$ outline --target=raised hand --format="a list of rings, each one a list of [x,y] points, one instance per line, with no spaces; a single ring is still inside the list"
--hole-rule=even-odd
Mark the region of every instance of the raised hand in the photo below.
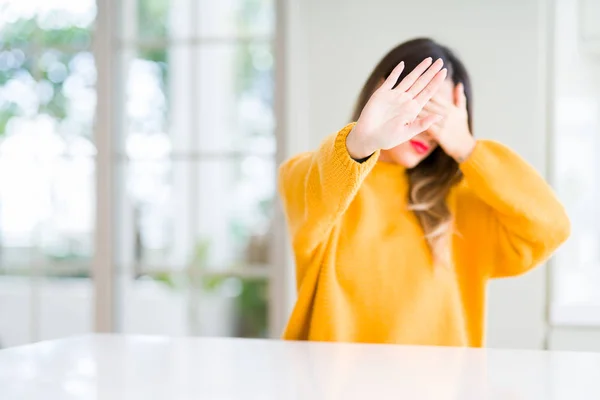
[[[439,58],[433,65],[430,57],[422,62],[395,87],[394,87],[404,68],[403,61],[396,67],[381,86],[373,94],[363,109],[357,122],[346,141],[346,145],[351,157],[355,159],[361,159],[369,156],[379,149],[390,149],[408,140],[427,129],[441,119],[440,115],[430,114],[423,117],[417,117],[425,105],[438,90],[446,78],[447,72],[443,67],[443,61]]]
[[[445,152],[459,162],[464,161],[470,154],[475,146],[475,140],[471,134],[468,123],[467,101],[464,92],[464,86],[460,83],[454,87],[454,101],[450,102],[435,96],[425,105],[419,116],[422,118],[426,118],[431,115],[441,115],[443,118],[432,125],[427,129],[429,133]]]

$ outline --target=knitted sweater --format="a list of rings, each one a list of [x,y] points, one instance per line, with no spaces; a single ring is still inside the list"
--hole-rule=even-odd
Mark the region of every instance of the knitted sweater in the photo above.
[[[447,202],[453,216],[453,233],[450,240],[452,265],[441,267],[434,263],[422,229],[415,215],[407,208],[408,182],[405,169],[398,165],[379,162],[377,152],[364,163],[355,162],[348,154],[345,143],[352,124],[325,140],[317,151],[296,156],[280,167],[280,189],[295,254],[298,298],[284,335],[285,339],[304,340],[482,347],[484,340],[486,285],[489,279],[523,274],[545,260],[570,235],[570,223],[565,211],[543,178],[517,154],[497,142],[479,139],[470,157],[459,166],[465,178],[449,193]]]

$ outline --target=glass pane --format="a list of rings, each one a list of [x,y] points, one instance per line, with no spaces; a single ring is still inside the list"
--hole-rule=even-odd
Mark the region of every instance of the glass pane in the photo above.
[[[167,39],[188,38],[193,35],[193,28],[191,14],[192,1],[197,0],[128,0],[120,2],[122,23],[120,37],[128,41],[138,41],[146,43],[151,43],[162,42]]]
[[[218,1],[208,0],[199,0],[199,4],[197,8],[198,13],[197,17],[199,34],[205,37],[226,37],[252,35],[266,36],[273,33],[274,29],[274,19],[275,9],[274,0],[222,0]]]
[[[600,193],[597,170],[598,162],[597,151],[600,147],[598,115],[600,108],[598,100],[592,97],[563,97],[557,105],[557,128],[554,140],[555,190],[564,204],[572,221],[572,234],[568,241],[555,254],[555,288],[554,293],[555,301],[563,305],[584,304],[600,304],[600,294],[597,289],[600,282],[600,235],[597,222],[600,218],[597,204]]]
[[[215,336],[246,337],[251,338],[268,336],[268,282],[264,279],[246,279],[235,277],[207,277],[202,278],[195,287],[199,295],[190,297],[189,314],[191,333],[200,336]]]
[[[14,118],[24,115],[31,115],[37,112],[39,100],[36,89],[38,85],[33,77],[34,71],[34,63],[32,59],[27,57],[21,49],[14,49],[12,50],[0,50],[0,138],[7,133],[12,133],[7,129],[11,128],[11,121],[16,121]]]
[[[244,45],[211,45],[201,46],[198,50],[196,66],[199,76],[197,89],[199,103],[196,107],[196,128],[198,132],[197,150],[201,152],[219,152],[234,150],[257,153],[274,153],[275,147],[273,103],[274,89],[273,66],[273,56],[271,46],[262,42]]]
[[[94,159],[85,153],[93,146],[85,139],[66,141],[53,130],[49,118],[40,116],[30,121],[21,121],[23,129],[17,129],[17,133],[0,140],[0,240],[3,263],[13,268],[25,267],[30,264],[46,264],[50,262],[84,262],[92,257],[94,220]]]
[[[53,49],[44,49],[35,63],[19,49],[0,52],[0,134],[28,136],[41,136],[48,134],[63,136],[66,141],[78,140],[78,136],[92,137],[92,127],[96,100],[95,95],[96,71],[92,54],[86,51],[69,53]],[[86,154],[94,153],[93,148],[86,150]],[[80,144],[72,143],[75,147]]]
[[[181,174],[185,178],[185,170],[183,166],[164,158],[160,158],[153,160],[132,161],[120,163],[117,167],[117,216],[115,220],[117,224],[118,236],[115,240],[117,255],[117,264],[121,267],[131,265],[139,269],[141,265],[162,268],[166,266],[184,268],[190,253],[190,247],[187,238],[190,230],[186,228],[187,215],[176,226],[175,221],[175,212],[190,212],[185,194],[186,182],[180,179]],[[178,201],[184,202],[178,205]]]
[[[38,63],[40,79],[39,77],[36,88],[39,100],[39,107],[38,112],[53,117],[56,132],[69,140],[82,135],[92,141],[93,135],[93,122],[96,104],[96,97],[95,86],[97,76],[93,54],[88,51],[69,53],[51,49],[46,49],[41,52]],[[91,147],[86,153],[94,154],[95,150]]]
[[[153,161],[132,161],[119,167],[118,174],[124,177],[119,189],[119,229],[122,235],[117,241],[119,255],[118,262],[123,265],[138,265],[145,269],[168,268],[182,269],[191,264],[202,268],[223,270],[253,264],[266,264],[268,260],[272,202],[275,192],[275,162],[270,158],[248,156],[239,159],[194,161],[170,161],[165,159]]]
[[[120,152],[133,157],[140,156],[138,149],[140,140],[155,140],[151,156],[173,152],[177,154],[196,152],[203,154],[210,152],[222,153],[234,150],[251,153],[274,154],[275,148],[273,101],[273,58],[270,45],[256,43],[248,45],[201,46],[193,59],[191,49],[182,45],[167,49],[145,50],[123,54],[127,66],[125,134],[119,144]],[[190,86],[197,81],[195,94]],[[145,156],[150,156],[146,150]]]
[[[12,346],[21,345],[30,342],[31,338],[31,280],[27,277],[18,277],[14,276],[0,275],[0,304],[2,312],[0,320],[0,349]]]
[[[20,344],[33,340],[57,337],[89,331],[91,326],[91,281],[84,279],[78,281],[86,298],[76,297],[76,302],[69,296],[74,285],[65,285],[67,278],[31,277],[32,273],[59,277],[76,264],[87,276],[93,251],[95,162],[95,148],[92,142],[92,127],[94,118],[96,73],[94,59],[91,52],[91,32],[96,13],[95,0],[67,1],[63,0],[33,1],[0,1],[0,236],[1,308],[9,307],[10,312],[0,320],[0,325],[7,320],[9,327],[0,326],[0,341],[4,342],[2,330],[9,329],[7,342]]]
[[[16,1],[0,3],[0,48],[9,50],[19,48],[28,52],[32,50],[32,46],[34,34],[37,30],[36,22],[26,13],[15,8]]]
[[[184,336],[189,335],[187,313],[187,295],[185,291],[178,287],[168,284],[170,280],[165,277],[155,280],[146,276],[137,278],[132,274],[128,273],[122,275],[120,288],[122,301],[119,305],[122,317],[121,325],[125,334],[144,334],[174,336]]]
[[[39,288],[40,292],[39,300],[40,314],[40,340],[48,340],[90,333],[93,327],[93,285],[91,279],[77,276],[89,275],[86,270],[79,273],[74,272],[68,275],[43,279]]]
[[[167,39],[176,39],[196,37],[219,37],[226,38],[244,36],[259,36],[264,37],[272,34],[274,30],[274,17],[275,11],[274,0],[221,0],[217,1],[207,0],[132,0],[122,3],[122,17],[125,22],[121,36],[129,40],[138,40],[142,42],[150,43]]]
[[[96,14],[96,5],[94,0],[80,0],[76,1],[52,0],[41,2],[36,2],[16,0],[5,0],[0,5],[0,48],[13,48],[17,47],[31,50],[34,43],[39,47],[62,47],[83,49],[89,47],[91,42],[91,30]]]
[[[202,46],[197,52],[195,61],[188,47],[174,47],[167,50],[141,50],[135,54],[124,54],[128,68],[126,110],[125,143],[120,144],[121,151],[133,157],[138,155],[139,140],[150,140],[149,136],[157,143],[152,152],[163,154],[172,151],[179,154],[190,153],[190,147],[201,153],[236,150],[252,153],[273,154],[275,150],[273,103],[273,59],[270,46],[263,44],[232,46]],[[196,93],[189,89],[192,82],[197,82]]]
[[[149,275],[136,279],[125,279],[124,289],[125,293],[123,305],[125,311],[123,315],[124,332],[134,334],[187,335],[219,337],[268,337],[268,282],[264,279],[244,279],[236,277],[214,277],[206,276],[194,281],[188,279],[186,274],[174,273]]]
[[[123,54],[127,71],[125,107],[126,111],[124,132],[118,151],[134,158],[153,158],[161,156],[173,150],[179,152],[189,150],[191,138],[192,93],[189,89],[192,64],[191,50],[186,47],[175,47],[167,49],[143,50]]]
[[[199,162],[195,179],[196,199],[196,245],[204,249],[203,253],[196,253],[195,265],[203,266],[212,269],[226,269],[251,264],[266,264],[269,260],[269,245],[273,199],[275,195],[275,164],[272,159],[259,157],[245,157],[241,159],[229,161],[221,160]]]

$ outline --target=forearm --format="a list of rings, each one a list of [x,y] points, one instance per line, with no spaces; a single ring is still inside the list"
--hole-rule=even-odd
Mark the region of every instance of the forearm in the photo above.
[[[306,249],[312,249],[326,238],[338,219],[342,216],[357,193],[362,183],[377,161],[378,154],[374,154],[361,163],[354,160],[350,155],[346,146],[346,138],[354,125],[350,124],[337,133],[327,138],[321,145],[317,151],[298,161],[293,160],[283,165],[280,174],[280,188],[295,246],[301,246]]]
[[[487,204],[502,215],[511,216],[522,216],[532,222],[543,222],[564,214],[564,209],[554,194],[551,188],[535,169],[510,149],[498,143],[490,141],[478,141],[472,153],[460,166],[469,187]],[[549,213],[554,215],[549,217]]]
[[[495,231],[489,233],[489,240],[494,240],[494,248],[498,249],[497,261],[501,267],[516,270],[530,268],[549,256],[570,234],[570,222],[565,210],[543,178],[531,166],[515,153],[501,144],[488,141],[479,141],[466,161],[459,165],[469,188],[482,202],[488,206],[493,220],[497,221]]]

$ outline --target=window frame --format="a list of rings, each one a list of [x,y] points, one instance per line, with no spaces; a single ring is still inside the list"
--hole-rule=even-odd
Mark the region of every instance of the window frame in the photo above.
[[[134,46],[139,43],[118,40],[115,35],[124,24],[122,4],[129,8],[125,12],[135,11],[136,0],[120,2],[116,0],[97,0],[97,15],[93,46],[97,69],[97,106],[94,136],[97,149],[96,164],[96,230],[94,258],[92,262],[92,279],[94,290],[94,332],[122,332],[120,324],[123,300],[119,280],[119,273],[116,258],[115,238],[119,237],[117,218],[118,209],[117,198],[117,189],[120,177],[116,175],[119,157],[116,153],[116,145],[122,124],[123,96],[118,89],[123,87],[124,79],[120,53],[123,46]],[[269,288],[268,311],[268,328],[270,337],[277,337],[282,330],[287,316],[285,279],[288,262],[284,239],[285,229],[281,208],[276,199],[271,234],[270,258],[267,269],[246,266],[232,270],[205,271],[202,275],[208,277],[228,275],[243,278],[265,278]],[[275,0],[275,30],[269,39],[274,48],[274,106],[276,150],[274,156],[276,166],[286,158],[285,105],[285,27],[282,16],[285,12],[285,0]],[[142,46],[197,46],[208,43],[233,41],[237,42],[256,38],[240,37],[169,40],[158,40],[152,43],[142,42]],[[227,154],[211,154],[210,158],[226,159]],[[152,269],[157,272],[174,272],[166,266],[162,270]],[[209,157],[203,154],[193,154],[195,158]],[[198,7],[197,3],[192,1],[193,7]],[[134,26],[128,18],[128,26]]]
[[[554,186],[559,183],[558,170],[557,166],[559,146],[558,139],[560,129],[564,130],[557,118],[561,97],[557,61],[560,56],[559,40],[560,30],[566,23],[558,18],[565,18],[557,1],[551,1],[548,8],[547,47],[548,47],[547,58],[549,71],[546,83],[548,96],[546,101],[547,117],[548,139],[545,151],[547,158],[546,168],[548,173],[550,183]],[[600,327],[600,303],[593,302],[573,304],[567,304],[560,302],[557,296],[559,281],[563,269],[574,267],[562,265],[559,257],[551,257],[548,263],[545,297],[546,307],[546,322],[549,329],[549,337],[559,328],[582,328],[596,330]],[[576,39],[580,49],[582,58],[598,52],[598,47],[591,46],[596,38],[590,36],[591,32],[586,31],[584,26],[580,24],[586,11],[586,1],[582,1],[574,5],[577,9]],[[600,114],[600,107],[596,110]]]

